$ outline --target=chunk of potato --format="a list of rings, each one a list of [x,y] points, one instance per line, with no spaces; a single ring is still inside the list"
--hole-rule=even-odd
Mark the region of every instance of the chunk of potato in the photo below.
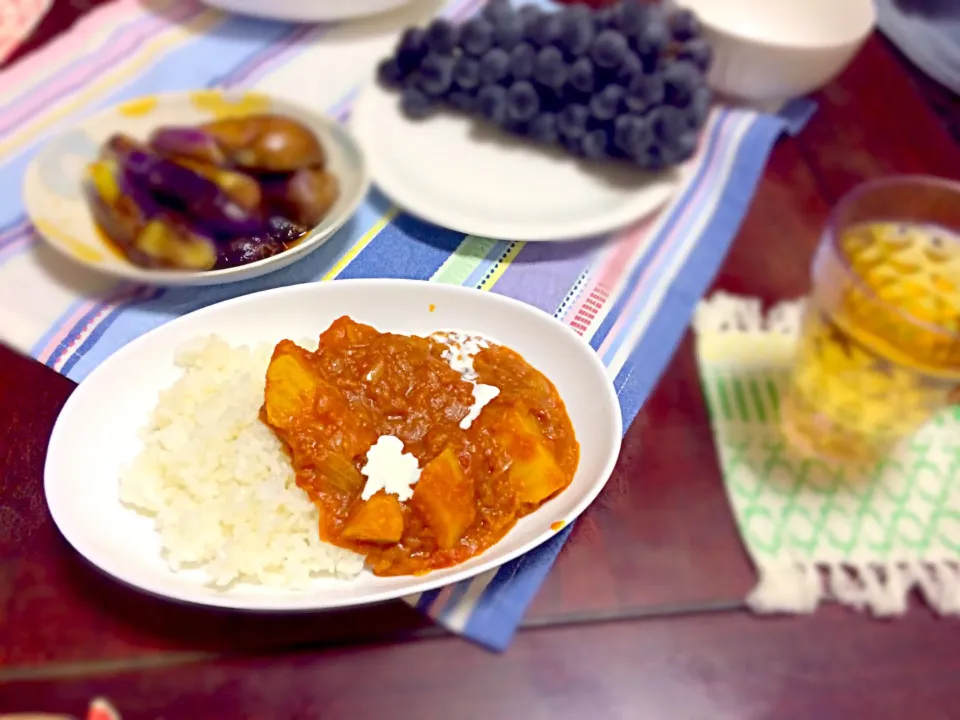
[[[361,502],[342,531],[342,536],[347,539],[382,544],[391,544],[400,541],[404,528],[404,522],[401,505],[396,495],[383,493],[382,491]]]
[[[543,441],[539,428],[534,419],[523,412],[513,412],[507,418],[504,424],[502,437],[512,461],[507,471],[512,484],[517,490],[519,500],[523,503],[540,504],[567,485],[569,480]]]
[[[411,504],[435,534],[440,549],[449,549],[455,546],[475,519],[477,513],[472,482],[465,475],[454,452],[448,448],[425,465],[415,486]]]
[[[516,450],[513,461],[508,471],[511,482],[518,492],[518,497],[521,503],[539,504],[566,486],[568,480],[566,475],[558,465],[553,456],[541,441],[525,437],[522,441],[513,443]]]
[[[326,383],[314,373],[306,357],[307,352],[291,341],[283,340],[277,345],[266,373],[265,400],[266,417],[269,424],[278,429],[287,429],[294,418],[307,412],[311,409],[318,388]]]

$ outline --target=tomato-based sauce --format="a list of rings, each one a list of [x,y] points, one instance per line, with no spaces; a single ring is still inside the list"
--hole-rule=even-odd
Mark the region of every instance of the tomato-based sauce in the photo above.
[[[472,357],[477,382],[500,390],[466,429],[460,426],[474,402],[473,386],[443,358],[448,346],[436,339],[383,333],[343,316],[321,335],[319,349],[313,353],[285,340],[278,343],[268,370],[262,419],[286,445],[298,483],[320,510],[320,539],[364,554],[371,569],[378,575],[419,574],[461,563],[491,547],[522,517],[569,486],[579,462],[579,447],[566,409],[553,384],[514,351],[491,343]],[[364,500],[365,478],[362,474],[370,448],[383,436],[395,436],[418,462],[420,474],[407,500],[381,490]]]

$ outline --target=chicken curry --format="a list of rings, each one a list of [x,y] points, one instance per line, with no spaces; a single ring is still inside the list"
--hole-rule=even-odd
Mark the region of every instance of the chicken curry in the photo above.
[[[568,487],[579,462],[579,446],[562,400],[551,382],[511,349],[490,343],[472,357],[478,383],[498,387],[500,392],[467,427],[461,427],[474,403],[473,385],[444,358],[450,347],[439,339],[383,333],[342,316],[321,335],[317,352],[311,352],[286,339],[277,345],[267,371],[262,420],[277,434],[290,456],[298,484],[318,508],[320,539],[365,554],[368,565],[376,575],[420,574],[461,563],[495,544],[522,517]],[[370,448],[383,436],[393,436],[403,442],[403,452],[415,456],[420,470],[409,500],[381,489],[364,500],[364,468]]]

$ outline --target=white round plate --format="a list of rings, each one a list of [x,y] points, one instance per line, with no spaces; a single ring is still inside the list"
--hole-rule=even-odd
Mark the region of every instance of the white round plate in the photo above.
[[[157,285],[211,285],[250,279],[286,267],[319,247],[348,220],[368,192],[370,181],[367,167],[359,147],[342,126],[320,114],[288,102],[256,93],[232,93],[216,89],[141,97],[96,113],[49,141],[36,156],[26,170],[23,191],[26,210],[38,233],[57,250],[85,266],[122,278]],[[330,171],[339,178],[340,196],[325,218],[302,240],[289,250],[269,258],[238,267],[206,271],[153,270],[133,264],[107,242],[95,224],[82,191],[82,176],[87,164],[97,158],[102,143],[111,135],[120,131],[144,141],[154,129],[164,125],[193,125],[217,119],[260,113],[277,113],[297,119],[313,130],[325,148]]]
[[[197,311],[162,326],[127,345],[103,363],[74,391],[60,414],[51,437],[45,468],[45,494],[53,519],[67,540],[88,560],[114,577],[148,592],[178,600],[214,606],[263,610],[323,609],[382,601],[454,583],[498,566],[541,544],[581,513],[594,500],[612,472],[619,453],[622,420],[616,394],[597,355],[576,333],[549,315],[524,303],[491,293],[434,283],[399,280],[353,280],[297,285],[244,296]],[[497,545],[463,564],[418,577],[377,577],[365,570],[356,580],[316,578],[307,589],[296,591],[241,584],[221,592],[207,586],[200,571],[171,572],[160,554],[160,544],[151,519],[119,504],[118,475],[142,447],[137,431],[146,423],[160,392],[180,376],[173,360],[176,349],[189,340],[215,333],[233,344],[275,342],[285,338],[317,337],[336,318],[345,314],[384,331],[426,335],[444,328],[479,333],[518,351],[555,384],[566,405],[581,447],[580,464],[570,487],[519,522]]]
[[[399,95],[371,82],[365,86],[351,113],[351,127],[366,156],[375,183],[403,209],[433,223],[468,234],[498,239],[533,241],[572,240],[606,233],[630,225],[663,205],[677,189],[680,175],[676,170],[648,174],[622,163],[597,163],[580,160],[558,150],[552,151],[492,130],[476,120],[447,111],[421,121],[407,119],[400,110]]]
[[[411,2],[411,0],[205,0],[210,6],[231,12],[270,19],[299,22],[324,22],[348,20],[386,12]]]

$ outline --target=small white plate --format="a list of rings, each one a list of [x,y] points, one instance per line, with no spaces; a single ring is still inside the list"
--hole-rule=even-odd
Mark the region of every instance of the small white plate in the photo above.
[[[533,241],[572,240],[606,233],[634,223],[663,205],[678,188],[680,173],[676,170],[649,174],[620,163],[595,163],[579,160],[558,150],[554,152],[492,130],[479,121],[451,112],[443,112],[423,121],[408,120],[400,110],[399,95],[371,82],[363,89],[352,111],[351,127],[366,156],[375,183],[400,206],[423,219],[463,233],[498,239]]]
[[[214,606],[262,610],[324,609],[382,601],[461,581],[502,564],[538,546],[579,515],[592,502],[609,478],[619,454],[622,424],[617,396],[596,353],[573,330],[536,308],[496,294],[435,283],[400,280],[353,280],[297,285],[244,296],[197,311],[162,326],[127,345],[103,363],[74,391],[60,414],[51,437],[45,467],[45,494],[53,519],[67,540],[94,565],[128,584],[167,598]],[[220,592],[206,585],[201,571],[172,572],[160,555],[160,543],[152,520],[122,506],[118,497],[120,471],[143,447],[138,437],[162,391],[179,377],[173,358],[179,345],[214,332],[232,344],[251,344],[316,336],[343,314],[386,331],[426,335],[444,328],[478,333],[515,349],[554,383],[566,405],[581,447],[580,465],[569,488],[518,523],[498,544],[464,564],[418,577],[377,577],[365,570],[356,580],[315,579],[306,590],[296,591],[241,584]]]
[[[344,128],[335,121],[303,107],[258,93],[233,93],[214,90],[146,96],[109,108],[93,115],[49,141],[26,169],[23,192],[26,210],[38,233],[57,250],[83,265],[121,278],[157,285],[212,285],[250,279],[286,267],[316,249],[345,224],[367,193],[370,183],[367,167],[359,147]],[[82,177],[87,164],[98,156],[102,143],[114,133],[122,132],[144,141],[154,129],[166,125],[194,125],[217,119],[260,113],[282,114],[301,121],[317,134],[326,151],[329,170],[339,178],[340,195],[326,217],[302,240],[289,250],[269,258],[238,267],[206,271],[153,270],[133,264],[107,242],[95,224],[82,190]]]

